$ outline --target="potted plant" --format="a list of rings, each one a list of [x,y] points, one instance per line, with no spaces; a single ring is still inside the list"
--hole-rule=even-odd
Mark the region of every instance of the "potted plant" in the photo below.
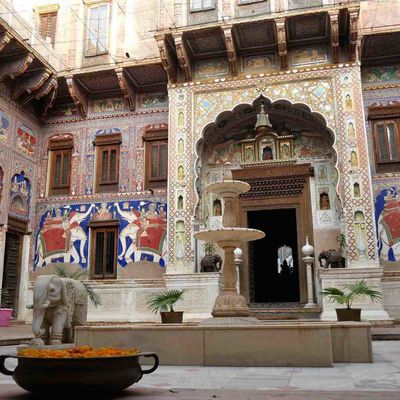
[[[13,309],[9,308],[0,307],[0,327],[9,327],[11,323],[11,320]],[[6,289],[2,291],[0,288],[0,299],[3,292],[3,296]]]
[[[373,302],[381,299],[381,294],[380,292],[369,287],[364,280],[362,280],[345,286],[346,292],[343,291],[337,288],[332,287],[324,289],[321,293],[324,297],[328,297],[328,299],[341,305],[345,305],[347,308],[336,308],[337,317],[338,321],[361,321],[361,308],[352,308],[353,302],[359,297],[364,295],[369,297]]]
[[[183,311],[175,311],[173,307],[175,303],[179,300],[183,299],[184,290],[172,289],[174,290],[169,290],[162,293],[157,293],[150,296],[147,303],[149,310],[155,313],[160,312],[161,318],[162,323],[182,323],[183,317]]]
[[[213,243],[204,243],[203,248],[205,255],[201,260],[200,264],[201,266],[201,272],[216,272],[220,270],[221,269],[222,261],[221,257],[217,254],[215,254],[216,249]]]

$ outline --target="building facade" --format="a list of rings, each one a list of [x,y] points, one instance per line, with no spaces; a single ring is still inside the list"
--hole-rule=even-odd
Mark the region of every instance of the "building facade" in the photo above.
[[[186,294],[181,306],[190,320],[208,316],[219,288],[219,274],[199,272],[204,246],[192,236],[199,229],[221,226],[225,204],[205,190],[206,184],[223,178],[227,171],[250,184],[252,190],[241,196],[239,213],[242,225],[266,231],[266,238],[244,247],[239,269],[240,289],[255,315],[286,315],[333,318],[334,306],[319,295],[322,288],[347,284],[363,279],[383,292],[382,303],[361,303],[367,319],[386,319],[400,316],[400,251],[398,183],[400,175],[400,49],[400,25],[396,25],[400,8],[389,2],[328,1],[155,1],[145,6],[135,1],[85,1],[36,2],[30,6],[2,2],[1,103],[2,138],[0,159],[2,170],[1,231],[2,263],[2,305],[14,308],[17,318],[30,320],[24,306],[32,301],[31,286],[38,274],[55,273],[60,267],[71,273],[84,273],[103,300],[101,307],[90,309],[89,318],[94,321],[123,321],[154,320],[145,305],[149,294],[169,288],[186,288]],[[313,304],[309,301],[307,273],[301,250],[307,239],[314,245],[316,258],[312,274]],[[338,268],[328,268],[320,254],[334,248],[346,259]]]

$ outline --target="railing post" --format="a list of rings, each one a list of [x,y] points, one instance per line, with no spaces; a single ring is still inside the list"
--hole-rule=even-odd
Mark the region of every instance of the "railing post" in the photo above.
[[[316,303],[314,302],[313,283],[313,271],[312,267],[314,262],[314,258],[313,256],[314,250],[313,246],[310,245],[308,241],[308,235],[306,238],[306,243],[302,249],[303,257],[303,261],[306,267],[307,291],[307,302],[304,307],[307,308],[317,307]]]

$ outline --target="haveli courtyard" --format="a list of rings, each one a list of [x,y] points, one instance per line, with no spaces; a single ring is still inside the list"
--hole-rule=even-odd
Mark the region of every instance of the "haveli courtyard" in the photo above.
[[[0,1],[0,326],[1,354],[15,353],[15,345],[44,346],[57,352],[61,343],[95,347],[134,348],[159,355],[149,375],[120,395],[146,398],[385,398],[400,396],[398,335],[400,312],[400,28],[400,1],[272,0],[50,0]],[[0,396],[25,396],[9,377],[1,377]],[[160,304],[163,294],[171,303]],[[145,373],[146,361],[137,374]]]

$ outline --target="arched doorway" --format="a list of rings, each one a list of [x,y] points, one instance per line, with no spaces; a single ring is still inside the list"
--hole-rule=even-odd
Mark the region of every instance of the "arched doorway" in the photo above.
[[[216,196],[205,194],[204,187],[207,183],[222,179],[225,169],[232,169],[234,178],[246,181],[252,186],[249,192],[241,196],[241,215],[242,225],[266,231],[266,238],[244,248],[244,257],[240,280],[242,293],[250,303],[258,304],[273,303],[303,303],[307,301],[306,277],[301,251],[307,235],[316,240],[314,233],[324,226],[323,217],[326,227],[335,228],[335,236],[340,229],[340,216],[341,202],[336,191],[338,175],[336,167],[336,152],[333,146],[335,138],[332,131],[327,127],[325,119],[319,114],[313,113],[305,104],[293,104],[285,100],[272,102],[261,96],[251,104],[242,104],[229,111],[219,114],[215,121],[205,127],[202,138],[197,143],[197,172],[196,187],[198,198],[196,209],[198,219],[204,227],[216,227],[222,223],[222,218],[214,212]],[[263,103],[266,111],[261,111]]]

